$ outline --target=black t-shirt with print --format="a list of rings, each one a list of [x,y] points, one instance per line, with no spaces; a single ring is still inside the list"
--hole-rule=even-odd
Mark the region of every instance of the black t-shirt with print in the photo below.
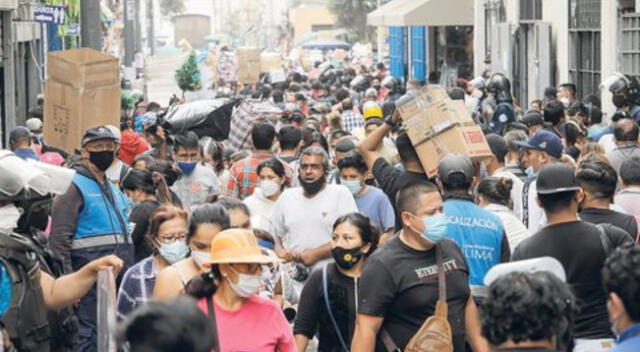
[[[580,311],[575,318],[574,325],[574,337],[592,339],[613,337],[610,327],[606,305],[607,301],[606,293],[603,285],[601,272],[606,258],[605,247],[601,238],[600,231],[596,225],[582,221],[575,221],[547,226],[519,244],[512,256],[513,261],[549,256],[554,258],[561,262],[566,272],[567,281],[576,297]],[[632,239],[624,230],[610,225],[603,225],[602,227],[609,240],[610,251],[624,244],[633,243]]]
[[[400,170],[389,164],[382,156],[375,161],[371,170],[380,187],[388,197],[394,209],[396,216],[396,222],[395,229],[400,231],[401,227],[400,217],[397,212],[396,203],[396,196],[399,190],[408,184],[418,181],[430,181],[424,173],[407,172]]]
[[[435,252],[435,247],[427,251],[418,251],[405,244],[399,236],[395,236],[373,254],[365,263],[359,286],[359,300],[358,313],[370,315],[384,318],[383,328],[387,330],[401,351],[427,318],[434,314],[438,295],[438,273]],[[453,334],[454,352],[465,352],[465,308],[470,296],[470,291],[468,283],[469,271],[461,251],[454,242],[446,239],[441,242],[443,257],[443,265],[445,269],[449,320]],[[376,351],[386,351],[379,337],[378,338]]]

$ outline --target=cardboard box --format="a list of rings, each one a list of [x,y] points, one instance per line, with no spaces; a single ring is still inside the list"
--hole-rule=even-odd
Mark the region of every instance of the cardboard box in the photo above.
[[[283,69],[282,64],[282,59],[280,54],[276,53],[262,53],[260,56],[260,60],[261,72],[269,72],[281,70]]]
[[[423,142],[415,147],[426,174],[431,178],[437,175],[437,169],[440,159],[447,154],[454,153],[459,153],[468,155],[472,161],[481,161],[491,156],[492,154],[483,132],[479,126],[465,125],[467,126],[456,126],[445,131]]]
[[[81,138],[85,130],[91,127],[109,124],[119,127],[121,104],[121,92],[119,84],[93,88],[83,88],[79,89],[61,82],[49,79],[45,84],[44,139],[51,145],[71,152],[80,147]]]
[[[119,60],[95,50],[86,48],[53,52],[48,55],[47,66],[48,79],[57,81],[71,86],[77,88],[93,88],[103,86],[110,86],[120,83],[119,64]]]
[[[473,120],[463,101],[451,100],[445,90],[439,87],[429,86],[415,93],[413,99],[399,103],[398,110],[405,124],[407,132],[419,156],[421,162],[428,176],[432,177],[436,175],[439,161],[444,155],[451,153],[460,153],[468,155],[474,161],[480,161],[492,155],[482,130]]]
[[[261,71],[260,50],[259,48],[238,48],[237,51],[238,66],[237,70],[238,76],[238,82],[241,84],[252,84],[258,82]]]

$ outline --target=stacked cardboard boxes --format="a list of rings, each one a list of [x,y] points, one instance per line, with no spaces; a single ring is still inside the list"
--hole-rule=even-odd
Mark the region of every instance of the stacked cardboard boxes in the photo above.
[[[119,126],[121,106],[119,60],[92,49],[83,48],[49,53],[47,66],[48,78],[45,84],[44,134],[45,139],[50,145],[64,149],[69,152],[80,147],[81,137],[85,130],[91,127],[109,124]]]
[[[443,88],[435,86],[429,86],[410,95],[406,95],[397,102],[397,109],[405,124],[407,132],[416,150],[427,175],[431,177],[436,176],[439,160],[445,155],[451,153],[460,153],[468,155],[474,161],[479,161],[491,156],[491,151],[480,127],[474,122],[463,101],[452,101]]]
[[[261,51],[259,48],[247,47],[237,48],[238,70],[237,68],[238,76],[238,82],[241,84],[252,84],[259,81],[261,70]]]

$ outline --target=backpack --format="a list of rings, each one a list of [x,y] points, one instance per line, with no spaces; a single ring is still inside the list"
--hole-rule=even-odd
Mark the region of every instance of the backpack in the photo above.
[[[12,294],[12,299],[9,307],[2,319],[2,323],[7,330],[13,344],[18,351],[35,352],[46,352],[50,350],[49,346],[51,335],[42,289],[40,285],[40,267],[31,241],[23,236],[14,233],[8,234],[0,232],[0,262],[5,268],[11,280]]]

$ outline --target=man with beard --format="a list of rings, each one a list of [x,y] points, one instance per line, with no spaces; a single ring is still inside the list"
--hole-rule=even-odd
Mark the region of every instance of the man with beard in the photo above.
[[[330,243],[333,223],[341,216],[353,212],[357,212],[357,206],[349,190],[341,185],[327,184],[326,177],[329,167],[329,155],[320,147],[309,147],[303,151],[300,159],[299,174],[299,182],[301,186],[285,190],[275,204],[271,221],[271,232],[276,238],[276,252],[280,258],[288,262],[294,261],[308,267],[312,267],[317,263],[331,256],[331,247]]]

